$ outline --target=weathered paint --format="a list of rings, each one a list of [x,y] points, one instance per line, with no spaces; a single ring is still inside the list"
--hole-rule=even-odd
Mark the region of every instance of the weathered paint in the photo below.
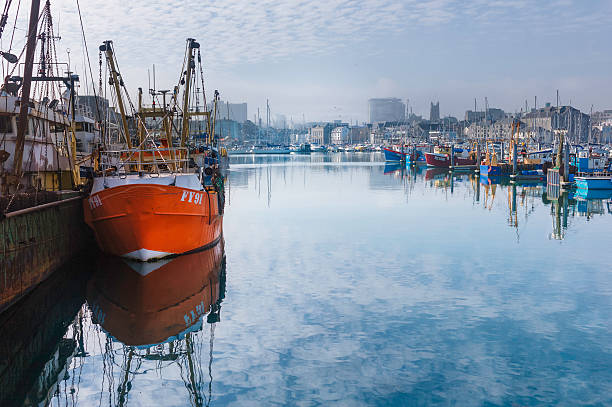
[[[52,272],[71,258],[87,244],[91,244],[89,237],[89,232],[83,220],[82,205],[79,199],[59,205],[4,219],[0,221],[0,256],[0,311],[9,306],[42,281]]]

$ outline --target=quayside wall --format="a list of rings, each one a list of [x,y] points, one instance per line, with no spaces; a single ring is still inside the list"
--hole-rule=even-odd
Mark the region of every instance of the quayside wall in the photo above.
[[[44,280],[54,271],[86,247],[95,244],[90,231],[84,222],[81,195],[72,194],[59,201],[52,202],[7,213],[0,221],[0,312],[9,307]]]

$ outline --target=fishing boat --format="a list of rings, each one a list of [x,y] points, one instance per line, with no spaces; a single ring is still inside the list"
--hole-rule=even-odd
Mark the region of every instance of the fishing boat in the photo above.
[[[424,151],[421,148],[415,147],[408,153],[406,157],[406,161],[407,165],[413,165],[411,164],[421,165],[425,165],[427,164]]]
[[[1,86],[0,97],[0,232],[3,237],[3,253],[0,257],[2,280],[0,287],[0,312],[16,303],[88,244],[88,231],[82,216],[80,189],[82,185],[77,154],[78,140],[75,136],[78,125],[75,120],[76,93],[79,76],[72,72],[65,73],[66,64],[58,60],[56,42],[59,37],[53,22],[51,4],[31,1],[29,5],[29,21],[17,16],[19,7],[11,9],[7,3],[0,26],[8,31],[7,21],[14,20],[13,31],[22,32],[27,39],[24,48],[18,56],[10,53],[9,45],[0,54],[6,75]]]
[[[595,151],[591,148],[580,151],[572,158],[571,163],[577,168],[577,172],[574,178],[575,184],[578,189],[593,190],[608,190],[612,189],[612,166],[608,164],[608,160],[606,156],[600,152]]]
[[[523,170],[519,172],[521,173],[515,174],[510,175],[511,180],[519,182],[546,182],[546,175],[542,169],[538,169],[536,170]]]
[[[200,45],[191,37],[187,42],[186,53],[187,69],[181,73],[180,83],[185,83],[182,109],[176,107],[159,109],[153,112],[142,107],[139,93],[139,110],[135,115],[138,121],[137,146],[132,148],[130,131],[128,127],[116,59],[111,41],[105,41],[99,50],[105,53],[120,112],[127,149],[119,151],[104,151],[100,153],[101,168],[94,178],[90,195],[84,202],[85,221],[93,230],[99,246],[106,253],[141,261],[147,261],[190,252],[215,245],[221,238],[224,201],[223,180],[215,166],[199,167],[190,159],[187,141],[189,134],[189,119],[193,116],[205,116],[209,123],[210,144],[214,137],[214,120],[219,93],[215,91],[214,112],[198,112],[190,108],[190,86],[196,79],[195,53],[199,51]],[[154,133],[147,130],[145,118],[161,116],[165,132],[157,133],[164,143],[155,140]],[[180,137],[180,147],[174,147],[172,125],[172,115],[178,111],[182,111],[182,129]],[[179,100],[176,96],[173,100],[176,105]]]
[[[326,146],[322,145],[312,144],[311,147],[311,152],[320,152],[322,153],[327,152],[328,148]]]
[[[307,143],[302,143],[304,144],[300,144],[299,147],[292,153],[301,154],[309,154],[312,152],[311,148],[311,144]]]
[[[382,149],[384,153],[385,157],[385,161],[405,161],[408,153],[402,151],[398,151],[390,148],[384,147]]]
[[[424,153],[426,162],[428,166],[444,168],[450,167],[451,163],[450,148],[436,147],[432,153]],[[454,159],[454,165],[475,165],[476,161],[475,157],[469,153],[468,149],[453,148]]]
[[[578,173],[574,178],[576,187],[579,189],[592,190],[612,190],[612,172],[608,171],[599,171],[601,172],[582,173]]]

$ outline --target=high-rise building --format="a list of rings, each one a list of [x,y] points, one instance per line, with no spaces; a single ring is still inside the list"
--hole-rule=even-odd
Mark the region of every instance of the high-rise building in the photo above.
[[[391,121],[401,121],[405,120],[406,105],[398,98],[374,98],[368,100],[369,108],[369,122],[371,123]]]
[[[232,120],[242,124],[247,121],[247,103],[232,103],[220,101],[217,104],[217,119],[224,120]],[[212,102],[207,105],[207,110],[212,110]]]
[[[430,121],[439,121],[440,119],[439,100],[438,102],[434,104],[432,101],[430,104]]]

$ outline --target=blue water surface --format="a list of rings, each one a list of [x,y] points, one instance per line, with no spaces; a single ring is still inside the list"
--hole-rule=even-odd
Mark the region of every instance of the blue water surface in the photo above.
[[[102,311],[107,318],[122,318],[87,302],[80,312],[83,326],[67,329],[67,338],[82,330],[87,355],[72,355],[49,400],[50,405],[172,405],[251,406],[599,406],[612,405],[612,206],[610,196],[592,200],[565,194],[556,197],[539,184],[513,185],[506,181],[482,179],[469,173],[451,175],[444,171],[386,165],[380,152],[233,157],[227,182],[224,224],[226,277],[219,322],[204,324],[169,341],[144,348],[128,346],[99,319]],[[149,326],[166,323],[153,317]]]

